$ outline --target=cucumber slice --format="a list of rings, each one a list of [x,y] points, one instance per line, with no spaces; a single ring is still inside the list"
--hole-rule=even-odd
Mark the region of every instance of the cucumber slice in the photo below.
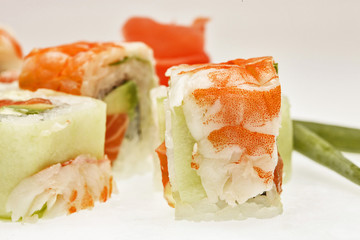
[[[290,106],[289,101],[287,97],[283,96],[282,98],[281,113],[281,127],[279,131],[279,134],[277,138],[278,151],[283,161],[284,166],[283,171],[284,177],[284,181],[285,183],[289,181],[291,176],[291,162],[293,147],[293,132],[292,121],[290,115]]]
[[[164,101],[167,97],[156,98],[156,106],[158,118],[159,131],[160,137],[160,142],[163,142],[165,139],[165,114]]]
[[[174,107],[174,108],[171,114],[171,122],[172,134],[174,146],[174,163],[176,183],[177,188],[180,199],[184,202],[192,203],[200,200],[206,197],[205,189],[204,190],[199,176],[194,169],[191,168],[192,157],[193,149],[195,142],[189,130],[188,130],[185,118],[182,107]]]
[[[138,96],[138,92],[136,83],[132,81],[128,81],[126,82],[109,93],[103,100],[107,105],[107,114],[127,113],[131,119],[134,116],[136,107],[137,106],[139,101]]]

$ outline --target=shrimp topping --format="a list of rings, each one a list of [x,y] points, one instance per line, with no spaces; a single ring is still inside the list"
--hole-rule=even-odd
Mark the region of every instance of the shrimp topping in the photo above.
[[[39,88],[46,88],[76,95],[81,95],[81,89],[84,78],[85,71],[84,66],[90,60],[95,57],[95,55],[113,48],[118,49],[123,49],[123,47],[117,44],[109,42],[105,43],[75,42],[77,43],[63,45],[55,47],[40,49],[35,49],[28,54],[25,58],[25,63],[19,78],[19,86],[24,89],[35,91]]]
[[[267,57],[246,59],[238,59],[218,64],[186,65],[171,68],[169,72],[172,87],[169,92],[170,100],[170,107],[181,103],[188,128],[198,145],[198,150],[193,156],[193,168],[200,177],[203,186],[210,201],[215,203],[220,200],[224,200],[231,205],[241,204],[251,198],[275,188],[280,192],[279,175],[281,164],[278,164],[276,141],[280,125],[281,89],[273,58]],[[274,174],[275,168],[278,168],[276,174]],[[180,93],[184,93],[180,99]]]
[[[110,161],[106,158],[100,160],[86,155],[81,155],[76,158],[60,164],[60,163],[53,165],[33,175],[22,180],[14,189],[9,196],[6,207],[7,211],[12,212],[11,217],[13,221],[18,221],[21,217],[23,221],[36,220],[42,211],[41,215],[45,217],[54,217],[63,214],[71,214],[84,209],[93,208],[96,201],[106,202],[111,195],[114,183],[112,179]]]

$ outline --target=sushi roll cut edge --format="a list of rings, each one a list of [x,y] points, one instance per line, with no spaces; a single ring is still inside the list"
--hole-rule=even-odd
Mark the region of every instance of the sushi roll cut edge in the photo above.
[[[69,44],[41,49],[35,49],[25,57],[24,64],[19,79],[20,88],[31,90],[42,88],[47,88],[71,94],[87,96],[105,101],[107,105],[107,128],[105,144],[105,153],[113,163],[113,167],[118,176],[126,176],[147,171],[151,164],[149,158],[154,147],[151,140],[154,135],[153,124],[151,116],[151,110],[150,89],[158,85],[158,79],[155,73],[154,60],[152,50],[144,44],[139,42],[124,43],[108,42],[77,42]]]
[[[170,194],[165,192],[169,205],[175,205],[175,218],[193,220],[221,220],[242,219],[250,217],[263,218],[276,216],[282,212],[282,205],[280,199],[283,161],[278,155],[276,139],[279,133],[281,118],[281,88],[272,56],[248,59],[238,59],[224,63],[216,64],[182,65],[170,68],[167,73],[170,77],[170,84],[166,100],[164,101],[166,126],[165,135],[166,157],[169,182],[164,184],[165,191],[171,188]],[[161,145],[157,150],[160,157],[165,155]]]
[[[0,99],[0,146],[0,190],[0,218],[10,218],[14,221],[33,221],[40,217],[52,217],[64,214],[70,214],[83,209],[92,208],[97,201],[104,202],[110,197],[114,187],[112,177],[110,161],[104,155],[106,105],[101,101],[86,97],[74,96],[48,90],[39,90],[35,92],[23,91],[10,91],[2,93]]]

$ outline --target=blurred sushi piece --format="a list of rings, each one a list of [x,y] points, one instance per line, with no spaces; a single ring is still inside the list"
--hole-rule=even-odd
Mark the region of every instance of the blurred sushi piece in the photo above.
[[[10,218],[14,221],[33,221],[40,217],[52,217],[64,214],[70,214],[83,209],[92,208],[96,201],[104,202],[111,196],[113,185],[110,160],[104,157],[105,124],[106,116],[106,105],[101,101],[90,98],[75,96],[59,93],[49,90],[41,90],[34,92],[20,90],[3,92],[0,97],[0,158],[0,218]]]
[[[20,68],[21,68],[23,54],[22,56],[22,50],[20,45],[13,35],[10,32],[7,28],[0,26],[0,91],[9,90],[13,90],[18,88],[18,84],[17,82]]]
[[[21,66],[22,60],[22,50],[20,45],[13,35],[8,30],[3,27],[0,26],[0,72],[6,71],[9,70],[19,70]]]
[[[145,43],[153,49],[156,62],[156,72],[160,79],[160,84],[168,86],[168,78],[165,74],[166,70],[172,66],[183,64],[209,63],[209,58],[204,49],[205,41],[205,26],[209,19],[207,18],[196,18],[191,25],[187,26],[172,24],[167,24],[159,23],[149,18],[143,17],[131,17],[123,26],[122,31],[125,41],[140,41]]]
[[[102,100],[107,103],[107,127],[105,145],[105,153],[113,163],[115,169],[123,175],[130,175],[137,172],[143,172],[149,169],[150,161],[146,160],[151,154],[154,147],[151,140],[153,135],[151,112],[150,89],[158,85],[158,79],[155,73],[152,50],[143,43],[121,43],[108,42],[104,43],[92,42],[76,42],[76,43],[41,49],[34,49],[25,58],[19,80],[19,84],[21,88],[33,91],[40,88],[46,88],[71,94],[87,96]]]
[[[170,68],[167,73],[170,78],[170,84],[166,98],[163,102],[165,114],[165,142],[158,147],[157,152],[160,159],[164,189],[164,194],[170,206],[175,206],[175,218],[193,220],[221,220],[242,219],[250,217],[263,218],[272,217],[282,213],[282,205],[280,199],[280,194],[282,190],[283,162],[278,152],[277,139],[281,122],[281,89],[275,63],[272,57],[261,57],[249,59],[238,59],[224,63],[216,64],[181,65]]]

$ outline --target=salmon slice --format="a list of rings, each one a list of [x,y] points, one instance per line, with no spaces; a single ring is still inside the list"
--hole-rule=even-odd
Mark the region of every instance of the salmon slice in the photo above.
[[[160,162],[161,169],[162,175],[162,181],[164,189],[164,197],[166,200],[169,206],[173,207],[174,209],[175,205],[175,202],[172,196],[171,186],[169,180],[168,163],[167,159],[166,150],[165,141],[155,150],[158,155]]]
[[[106,126],[105,148],[105,153],[111,161],[112,162],[116,159],[119,153],[120,147],[121,144],[123,140],[127,129],[129,124],[129,118],[127,114],[125,113],[119,113],[121,114],[117,114],[107,115]]]
[[[168,79],[165,75],[166,70],[170,67],[176,65],[185,64],[208,63],[210,59],[204,50],[205,35],[205,25],[208,20],[207,18],[196,18],[191,26],[183,26],[172,24],[161,24],[149,18],[141,17],[132,17],[123,25],[122,32],[126,41],[141,41],[147,44],[154,50],[154,54],[156,61],[156,72],[160,79],[160,84],[164,85],[168,85]]]
[[[165,142],[164,142],[155,150],[159,158],[160,162],[161,169],[162,175],[162,181],[164,188],[169,182],[169,177],[167,161],[166,149]]]
[[[52,102],[50,100],[41,98],[34,98],[24,101],[16,101],[8,99],[4,99],[0,100],[0,108],[6,106],[26,105],[41,104],[47,104],[52,105]]]

